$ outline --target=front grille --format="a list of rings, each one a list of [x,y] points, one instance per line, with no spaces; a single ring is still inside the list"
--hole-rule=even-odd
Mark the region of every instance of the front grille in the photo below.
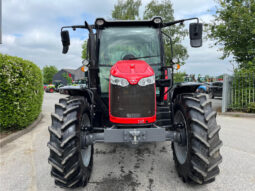
[[[111,84],[110,97],[110,107],[111,113],[114,117],[131,118],[136,118],[151,117],[155,115],[155,87],[152,83],[152,85],[145,86],[133,85],[129,85],[125,87],[116,86]]]

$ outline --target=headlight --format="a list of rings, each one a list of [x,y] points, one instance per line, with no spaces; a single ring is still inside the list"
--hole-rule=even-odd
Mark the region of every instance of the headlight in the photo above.
[[[149,77],[143,78],[138,82],[138,85],[142,86],[146,86],[152,84],[156,83],[155,82],[155,75]]]
[[[110,80],[111,84],[116,85],[123,87],[125,87],[129,85],[129,83],[126,79],[117,77],[111,75]]]

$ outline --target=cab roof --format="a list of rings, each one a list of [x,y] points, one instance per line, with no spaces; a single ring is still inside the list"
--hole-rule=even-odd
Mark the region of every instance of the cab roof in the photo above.
[[[94,25],[96,29],[99,29],[107,27],[111,27],[128,26],[150,26],[158,28],[161,28],[163,25],[163,21],[161,17],[154,17],[150,20],[137,20],[139,21],[131,20],[106,20],[103,18],[97,18]]]

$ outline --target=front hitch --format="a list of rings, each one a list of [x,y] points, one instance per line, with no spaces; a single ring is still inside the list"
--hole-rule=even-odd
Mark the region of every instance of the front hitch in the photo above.
[[[82,138],[81,139],[81,146],[84,147],[96,143],[127,143],[136,145],[140,143],[157,142],[171,141],[173,142],[182,143],[182,137],[181,132],[177,131],[168,131],[164,128],[156,127],[158,128],[142,128],[124,129],[120,129],[108,128],[104,129],[104,132],[100,133],[95,133],[83,134]]]

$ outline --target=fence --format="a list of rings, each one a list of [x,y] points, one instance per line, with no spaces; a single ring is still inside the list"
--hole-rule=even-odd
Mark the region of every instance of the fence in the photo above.
[[[222,112],[225,112],[229,110],[240,111],[250,112],[254,112],[255,108],[255,73],[251,73],[247,74],[237,75],[232,76],[224,75],[223,91],[222,108]]]

